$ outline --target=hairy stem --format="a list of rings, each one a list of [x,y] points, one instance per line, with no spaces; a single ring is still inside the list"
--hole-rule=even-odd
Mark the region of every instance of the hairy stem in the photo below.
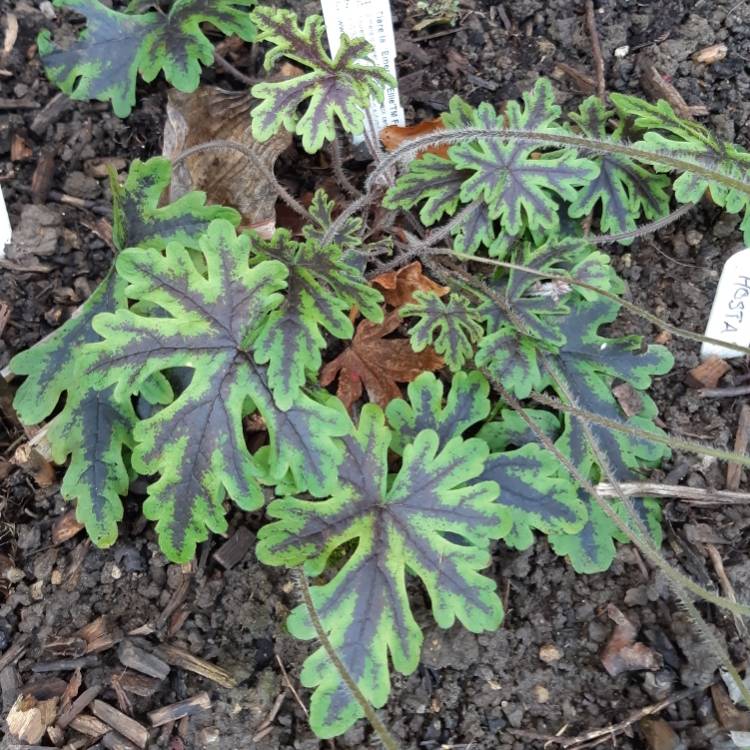
[[[668,579],[696,596],[726,609],[734,613],[746,616],[750,614],[750,606],[739,604],[705,589],[691,579],[672,567],[648,541],[642,541],[604,498],[600,496],[595,487],[578,469],[554,444],[551,440],[528,415],[518,400],[487,371],[483,370],[485,375],[508,404],[522,419],[542,445],[550,451],[570,473],[575,480],[591,497],[617,528],[625,534],[639,549]]]
[[[304,570],[299,567],[296,578],[304,603],[318,639],[342,680],[352,694],[384,746],[388,750],[399,750],[399,744],[383,723],[371,705],[349,673],[330,642],[315,607]]]
[[[447,143],[455,144],[462,141],[488,139],[510,141],[522,140],[534,144],[546,144],[559,147],[572,147],[581,151],[594,153],[622,155],[646,164],[655,164],[699,176],[708,181],[723,185],[746,195],[750,196],[750,184],[726,174],[718,169],[681,158],[662,152],[651,151],[628,144],[607,139],[598,139],[570,134],[549,133],[530,130],[494,129],[469,127],[447,131],[440,131],[409,140],[387,155],[368,178],[367,187],[375,183],[384,172],[400,162],[413,156],[427,147]]]
[[[695,595],[697,591],[685,586],[676,575],[678,571],[670,566],[653,543],[647,528],[635,509],[631,497],[620,491],[618,480],[605,452],[594,434],[589,421],[581,420],[581,425],[595,460],[617,492],[617,497],[621,502],[632,525],[625,524],[628,538],[643,551],[649,550],[649,559],[658,560],[659,567],[666,575],[675,594],[702,638],[719,658],[722,664],[735,682],[746,703],[750,706],[750,691],[744,684],[724,646],[715,635],[698,611],[690,597],[689,590]],[[545,367],[567,399],[575,406],[575,400],[553,368],[545,360]],[[595,500],[603,510],[605,505],[616,516],[616,512],[602,499],[596,495]],[[733,601],[727,597],[725,601]]]

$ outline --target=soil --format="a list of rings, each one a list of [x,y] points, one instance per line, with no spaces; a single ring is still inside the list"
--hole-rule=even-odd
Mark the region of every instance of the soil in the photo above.
[[[284,616],[297,600],[289,576],[257,565],[251,548],[240,562],[227,571],[212,556],[222,539],[205,543],[199,562],[188,569],[166,563],[132,501],[115,547],[101,551],[76,538],[54,546],[51,527],[68,508],[55,487],[6,462],[22,436],[0,410],[0,563],[15,565],[0,598],[0,654],[28,636],[27,652],[0,679],[5,716],[20,686],[49,675],[32,673],[33,665],[56,658],[44,645],[68,637],[102,614],[120,634],[149,624],[141,643],[148,649],[163,640],[175,643],[231,672],[240,686],[228,689],[176,667],[150,697],[133,697],[132,716],[147,725],[146,712],[208,690],[213,702],[209,712],[153,732],[151,748],[308,749],[332,746],[314,738],[286,680],[308,701],[297,676],[309,646],[292,640],[283,629]],[[662,581],[625,545],[608,573],[581,577],[541,540],[524,554],[499,547],[492,570],[509,612],[500,631],[481,635],[426,626],[422,665],[411,677],[394,676],[391,699],[380,715],[405,748],[522,750],[545,746],[534,734],[571,736],[621,721],[634,711],[713,678],[716,662],[703,649]],[[14,226],[40,248],[42,230],[48,255],[23,255],[0,267],[0,301],[10,306],[10,317],[0,337],[0,366],[62,323],[102,278],[112,259],[107,220],[109,190],[95,164],[103,156],[130,160],[160,153],[166,88],[160,83],[139,87],[139,105],[126,121],[117,120],[104,103],[66,103],[40,126],[40,109],[14,109],[0,104],[0,181]],[[456,92],[474,103],[485,100],[497,105],[520,94],[541,75],[552,76],[560,105],[573,106],[583,92],[558,67],[562,62],[592,76],[591,46],[580,2],[569,0],[461,0],[459,24],[412,31],[415,2],[394,0],[401,91],[409,121],[436,116]],[[701,119],[721,135],[747,145],[750,110],[750,5],[732,0],[602,0],[595,13],[605,61],[607,90],[645,94],[636,60],[641,53],[665,75],[690,105],[704,105],[709,114]],[[736,218],[704,204],[679,223],[640,243],[611,251],[635,301],[674,324],[702,332],[721,265],[742,244]],[[750,513],[741,507],[705,508],[665,502],[668,556],[706,584],[717,584],[704,544],[716,544],[739,597],[750,595],[747,531]],[[651,389],[669,431],[727,448],[732,446],[743,398],[705,399],[684,385],[686,371],[698,363],[698,346],[672,337],[676,368]],[[0,64],[0,97],[46,107],[57,93],[46,83],[33,43],[40,28],[72,29],[74,17],[31,2],[0,0],[0,17],[13,10],[20,30],[12,52]],[[732,748],[706,690],[668,706],[661,714],[680,738],[671,744],[654,745],[637,723],[603,745],[621,748]],[[657,673],[634,671],[610,677],[599,656],[615,625],[606,614],[613,603],[640,629],[638,638],[660,654],[664,665]],[[724,487],[726,467],[714,460],[677,453],[655,476],[700,487]],[[737,662],[746,656],[734,621],[710,607],[701,608]],[[122,670],[114,649],[100,653],[83,673],[84,685],[105,684]],[[44,157],[54,161],[52,184],[41,209],[32,209],[31,176]],[[334,744],[338,749],[370,746],[372,730],[362,721]],[[691,62],[694,52],[717,42],[728,45],[728,57],[709,66]],[[617,327],[654,338],[659,331],[637,319],[625,317]],[[265,737],[252,739],[282,693],[285,697]],[[230,534],[241,525],[255,532],[259,519],[233,511]],[[722,384],[745,382],[748,368],[739,362]],[[12,139],[20,137],[28,148],[21,159],[10,161]],[[107,686],[99,697],[116,706],[118,696]],[[62,193],[83,201],[82,208],[59,202]],[[237,85],[209,69],[205,80]],[[302,12],[316,12],[316,3],[293,3]],[[424,608],[417,619],[431,622]],[[51,675],[70,679],[70,670]],[[15,746],[7,737],[0,748]]]

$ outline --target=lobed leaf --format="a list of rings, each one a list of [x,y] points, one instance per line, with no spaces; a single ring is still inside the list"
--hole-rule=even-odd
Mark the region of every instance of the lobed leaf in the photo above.
[[[699,166],[707,167],[727,177],[747,183],[750,172],[750,153],[735,144],[722,142],[704,126],[696,122],[680,118],[665,100],[652,104],[628,95],[612,94],[611,99],[620,117],[632,120],[633,126],[642,133],[642,140],[634,144],[646,151],[670,153],[684,161],[692,162]],[[674,197],[681,203],[698,202],[709,189],[712,201],[730,213],[743,213],[742,228],[746,242],[750,242],[750,195],[714,180],[710,180],[694,172],[684,172],[674,179],[673,186]],[[668,171],[669,167],[654,165],[657,171]],[[646,154],[644,161],[649,161]]]
[[[325,142],[334,139],[337,119],[346,132],[359,135],[364,129],[364,111],[372,98],[382,102],[384,86],[396,84],[388,71],[373,65],[368,59],[373,48],[365,39],[353,39],[342,33],[339,50],[333,59],[326,51],[323,40],[325,31],[322,17],[314,15],[306,18],[304,27],[300,28],[296,14],[286,9],[259,6],[251,15],[259,30],[258,41],[268,41],[273,45],[266,55],[264,65],[266,70],[270,70],[277,58],[284,57],[309,69],[307,73],[283,80],[256,84],[250,93],[262,102],[252,110],[253,137],[261,141],[267,140],[282,127],[302,137],[303,148],[309,153],[317,152]],[[300,117],[298,110],[303,104],[306,110]]]
[[[457,293],[451,293],[449,301],[443,301],[434,293],[417,291],[413,297],[414,301],[401,307],[399,312],[402,317],[418,317],[418,321],[410,330],[411,347],[417,352],[423,351],[430,344],[453,372],[459,371],[465,362],[472,357],[475,344],[482,336],[483,330],[478,313],[472,309],[468,299]]]
[[[490,412],[489,383],[481,373],[460,371],[452,377],[449,391],[445,397],[443,383],[433,373],[423,373],[407,386],[408,400],[398,399],[391,401],[386,408],[387,421],[392,431],[391,449],[400,455],[422,430],[433,430],[438,436],[440,447],[444,446],[451,438],[464,435],[465,431],[486,418]]]
[[[314,240],[301,243],[294,241],[289,230],[276,230],[272,240],[264,241],[256,234],[250,239],[256,258],[274,258],[284,263],[288,270],[287,293],[281,306],[269,315],[258,335],[255,348],[257,362],[268,365],[269,381],[277,404],[284,409],[289,408],[307,379],[308,372],[316,375],[321,366],[321,350],[327,346],[321,328],[340,339],[351,339],[354,334],[354,326],[347,313],[355,305],[365,317],[379,324],[383,318],[380,293],[367,284],[363,274],[343,259],[341,249],[333,245],[322,247]]]
[[[134,249],[123,251],[117,262],[117,271],[129,284],[125,293],[135,306],[96,316],[94,328],[104,340],[88,348],[94,358],[86,373],[105,387],[114,387],[114,398],[120,403],[141,390],[152,376],[180,367],[193,371],[185,386],[165,408],[138,422],[134,429],[133,466],[143,475],[158,474],[159,478],[151,486],[143,510],[146,517],[156,521],[161,547],[170,560],[184,561],[192,557],[196,544],[206,538],[207,530],[220,532],[226,529],[223,500],[227,494],[246,510],[263,504],[259,481],[264,478],[264,467],[249,454],[244,437],[242,418],[256,410],[265,422],[278,474],[292,471],[300,486],[320,495],[334,478],[341,451],[332,439],[348,429],[345,417],[302,394],[285,410],[274,401],[267,371],[254,359],[254,343],[267,318],[282,304],[288,271],[282,262],[266,259],[250,267],[250,239],[236,236],[231,223],[216,219],[199,242],[200,261],[179,243],[170,243],[165,252]]]
[[[201,24],[209,23],[227,35],[235,34],[247,41],[253,41],[255,30],[246,9],[254,5],[254,0],[175,0],[167,13],[152,11],[141,13],[117,12],[97,0],[55,0],[56,6],[70,9],[86,17],[87,25],[76,41],[66,49],[53,44],[48,30],[42,30],[37,39],[40,56],[50,80],[73,99],[111,101],[116,116],[126,117],[134,107],[136,80],[139,73],[146,82],[152,81],[163,71],[166,79],[179,90],[189,92],[198,88],[201,65],[211,65],[214,55],[213,45],[201,28]]]
[[[628,382],[637,389],[647,389],[653,376],[666,373],[672,367],[673,357],[664,347],[652,346],[641,352],[641,337],[606,339],[598,334],[599,327],[613,320],[617,313],[617,303],[602,299],[579,303],[576,314],[561,325],[567,341],[555,356],[549,356],[551,386],[559,392],[561,398],[605,418],[637,427],[642,430],[663,434],[653,421],[656,416],[656,405],[645,394],[641,397],[642,409],[639,414],[625,419],[611,391],[615,378]],[[588,507],[589,522],[574,538],[566,535],[551,535],[550,540],[553,548],[561,554],[568,554],[576,571],[594,572],[606,569],[611,563],[614,553],[613,539],[622,539],[622,535],[585,492],[581,496]],[[605,456],[616,478],[622,481],[633,478],[634,471],[642,466],[654,465],[670,454],[665,445],[590,424],[589,428]],[[566,426],[556,446],[569,457],[583,475],[598,481],[603,473],[590,449],[583,426],[578,417],[566,417]],[[651,501],[635,498],[634,503],[655,540],[660,540],[659,505]]]
[[[327,386],[338,378],[337,396],[350,411],[366,389],[369,400],[385,408],[391,400],[402,397],[398,383],[412,381],[423,372],[438,370],[443,366],[443,360],[429,347],[417,354],[407,339],[390,339],[384,338],[396,330],[401,322],[399,311],[395,310],[386,315],[382,323],[377,324],[364,320],[359,323],[351,343],[336,358],[325,364],[320,373],[320,385]]]
[[[492,501],[498,490],[492,482],[475,483],[488,451],[481,441],[452,438],[442,448],[434,430],[422,430],[404,450],[401,470],[388,482],[388,450],[392,438],[377,405],[364,406],[358,430],[345,440],[348,453],[341,467],[338,487],[329,500],[315,502],[290,498],[274,501],[267,510],[276,521],[260,529],[257,553],[260,560],[271,565],[304,565],[307,575],[319,575],[339,549],[346,560],[329,582],[311,588],[312,599],[333,647],[367,699],[378,708],[385,704],[389,691],[389,655],[395,670],[409,675],[418,665],[422,635],[409,606],[406,584],[407,571],[419,577],[427,589],[437,623],[448,628],[458,619],[474,633],[497,627],[502,619],[502,607],[493,582],[479,573],[489,562],[488,542],[503,535],[505,524]],[[321,647],[306,661],[300,677],[304,685],[315,688],[311,703],[310,722],[319,737],[331,737],[344,731],[363,713]],[[294,636],[307,640],[316,636],[305,607],[298,607],[291,614],[287,625]]]
[[[641,216],[652,220],[669,214],[669,196],[666,190],[672,182],[666,175],[655,174],[628,157],[612,154],[602,154],[590,157],[599,167],[599,174],[580,189],[568,210],[570,216],[578,218],[586,216],[598,208],[599,225],[601,233],[620,233],[634,230]],[[615,113],[606,109],[597,97],[591,96],[584,101],[577,112],[569,115],[583,134],[593,139],[621,141],[624,127],[621,123],[614,133],[608,136],[607,131],[608,122]],[[633,239],[622,242],[628,245]]]

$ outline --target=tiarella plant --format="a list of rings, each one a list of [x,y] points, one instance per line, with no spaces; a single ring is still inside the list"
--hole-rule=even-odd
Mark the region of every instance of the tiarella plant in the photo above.
[[[544,79],[501,114],[487,103],[475,108],[454,97],[440,131],[407,143],[380,160],[353,203],[337,207],[322,189],[315,193],[299,234],[279,228],[269,240],[236,229],[240,216],[232,209],[207,205],[199,192],[159,205],[171,174],[168,160],[135,161],[123,185],[112,180],[116,264],[77,316],[10,364],[22,381],[14,405],[27,425],[47,421],[54,460],[67,466],[61,488],[97,545],[113,544],[131,482],[138,475],[151,478],[142,513],[155,522],[160,547],[173,562],[187,562],[210,533],[226,531],[226,498],[248,512],[263,509],[265,485],[275,494],[258,537],[257,558],[265,564],[299,569],[303,601],[287,621],[294,636],[321,641],[302,669],[302,683],[314,689],[310,723],[321,737],[335,736],[365,714],[389,747],[395,746],[371,709],[388,701],[391,668],[409,675],[418,665],[422,635],[415,611],[426,598],[439,626],[458,622],[475,632],[499,627],[504,612],[488,567],[497,541],[525,550],[539,533],[580,572],[605,571],[615,555],[615,541],[633,540],[666,576],[689,609],[696,594],[744,615],[749,608],[706,592],[660,558],[660,506],[646,497],[603,499],[596,485],[632,479],[667,457],[672,440],[656,425],[656,406],[644,391],[673,365],[670,353],[635,336],[611,338],[605,331],[624,304],[624,287],[588,226],[624,241],[670,220],[672,205],[696,203],[706,193],[726,211],[744,213],[743,228],[750,238],[750,155],[675,115],[668,105],[612,94],[612,110],[593,97],[564,119],[548,81]],[[368,62],[369,44],[344,37],[335,57],[324,49],[322,20],[262,7],[245,14],[249,2],[177,0],[168,11],[114,12],[94,0],[56,0],[88,16],[88,27],[77,42],[63,52],[41,37],[40,48],[51,79],[78,98],[110,99],[119,115],[133,107],[136,73],[151,81],[161,69],[178,88],[193,89],[212,52],[199,24],[271,43],[266,69],[283,57],[307,68],[299,75],[254,85],[253,133],[264,140],[284,126],[312,153],[336,137],[336,123],[352,134],[364,130],[363,108],[391,77]],[[372,236],[369,209],[380,197],[394,213]],[[614,384],[627,383],[633,397],[626,415],[613,393]],[[418,206],[422,224],[441,226],[417,239],[410,210]],[[125,41],[104,60],[101,41],[113,33]],[[246,441],[248,420],[264,440]],[[432,280],[410,259],[423,259]],[[382,264],[384,248],[396,255]],[[680,440],[681,448],[705,450]]]

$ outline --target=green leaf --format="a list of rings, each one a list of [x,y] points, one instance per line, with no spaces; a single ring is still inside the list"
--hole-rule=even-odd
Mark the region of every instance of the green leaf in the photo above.
[[[649,221],[669,214],[669,196],[666,190],[672,181],[665,175],[655,174],[628,157],[612,154],[604,154],[591,157],[599,166],[599,175],[579,189],[576,197],[569,207],[569,215],[578,218],[586,216],[599,206],[599,225],[601,233],[619,233],[633,230],[641,216]],[[608,136],[607,123],[615,113],[606,109],[597,97],[593,96],[583,101],[578,112],[569,115],[583,134],[594,139],[621,141],[624,125],[620,125],[614,133]]]
[[[214,55],[213,45],[201,28],[201,23],[209,23],[227,35],[235,34],[247,41],[253,41],[255,30],[246,9],[254,5],[254,0],[174,0],[168,12],[123,13],[113,10],[97,0],[55,0],[56,6],[72,10],[87,17],[87,26],[74,43],[64,50],[53,43],[48,30],[42,30],[37,39],[40,56],[50,80],[73,99],[111,101],[116,116],[127,117],[135,103],[136,78],[139,73],[146,82],[153,81],[162,70],[166,79],[177,89],[190,93],[198,87],[202,65],[211,65]]]
[[[262,102],[252,111],[253,136],[260,141],[267,140],[282,127],[302,137],[303,148],[309,153],[317,152],[325,142],[335,139],[336,119],[347,133],[358,134],[364,130],[364,111],[369,105],[371,97],[382,102],[384,86],[395,85],[395,81],[386,70],[375,66],[368,59],[374,48],[364,39],[351,39],[342,33],[339,51],[333,59],[326,51],[323,40],[325,29],[322,17],[314,15],[306,18],[304,27],[300,28],[296,14],[289,10],[259,6],[251,15],[259,30],[258,41],[269,41],[273,46],[265,56],[264,67],[269,71],[277,59],[283,57],[310,69],[306,73],[289,79],[255,84],[250,93]],[[301,117],[297,111],[304,103],[307,107]]]
[[[259,484],[265,469],[253,459],[245,444],[242,418],[256,410],[265,422],[279,475],[292,470],[299,485],[317,494],[326,493],[342,454],[332,438],[347,431],[348,423],[340,412],[334,412],[300,392],[291,409],[282,409],[274,401],[267,371],[253,359],[255,339],[270,315],[282,304],[288,270],[277,260],[262,261],[250,268],[250,239],[246,236],[237,237],[231,224],[223,220],[215,220],[200,241],[200,271],[195,256],[178,243],[169,243],[165,254],[152,250],[128,249],[119,256],[116,270],[130,284],[125,292],[135,307],[98,315],[93,326],[104,340],[87,348],[94,358],[85,375],[105,387],[114,386],[114,397],[119,404],[141,390],[152,376],[178,368],[190,368],[193,377],[168,406],[137,422],[132,464],[142,475],[159,474],[142,509],[147,518],[156,521],[161,548],[171,560],[184,562],[193,556],[196,544],[206,538],[208,530],[219,532],[226,530],[223,501],[227,494],[243,509],[255,509],[264,502]]]
[[[301,229],[305,239],[321,243],[325,234],[333,223],[333,211],[335,206],[334,202],[323,189],[317,189],[308,209],[316,224],[307,224]],[[363,221],[361,217],[353,215],[346,219],[331,239],[331,244],[343,249],[346,253],[363,245],[361,235],[363,228]]]
[[[518,334],[509,326],[504,325],[483,338],[476,353],[475,360],[477,366],[487,368],[494,379],[501,383],[519,398],[527,398],[531,391],[540,387],[542,380],[537,353],[537,346],[532,339]]]
[[[469,171],[471,175],[461,186],[461,201],[467,203],[479,199],[485,204],[492,220],[498,220],[502,231],[518,235],[526,228],[552,234],[559,228],[559,199],[572,202],[576,197],[576,187],[585,185],[598,175],[598,167],[591,160],[577,156],[573,150],[550,153],[541,150],[539,144],[520,140],[505,142],[495,139],[456,144],[449,149],[449,156],[456,168]],[[560,109],[555,103],[548,79],[539,79],[533,90],[523,94],[524,105],[509,102],[505,115],[498,115],[490,104],[483,103],[475,110],[474,126],[490,129],[508,129],[555,133],[565,132],[559,122]]]
[[[727,177],[747,183],[750,170],[750,153],[735,144],[723,142],[701,124],[678,117],[670,105],[664,99],[652,104],[632,96],[614,94],[610,97],[620,117],[632,119],[634,127],[643,133],[642,140],[634,145],[645,150],[671,154],[679,159],[712,169]],[[746,243],[750,243],[750,195],[695,173],[683,172],[673,182],[674,197],[681,203],[698,202],[709,188],[713,202],[730,213],[741,213],[744,217],[741,225]],[[669,171],[670,167],[654,164],[656,171]]]
[[[265,241],[255,234],[251,239],[253,251],[258,258],[268,257],[280,260],[288,269],[287,291],[283,304],[268,317],[261,329],[256,344],[256,362],[268,365],[269,381],[277,403],[282,410],[289,408],[307,378],[307,372],[317,373],[321,366],[321,350],[327,346],[321,328],[340,339],[351,340],[355,328],[347,313],[356,305],[365,317],[375,322],[382,322],[382,295],[367,283],[362,272],[343,260],[341,249],[333,245],[322,247],[314,240],[302,243],[294,241],[289,230],[276,230],[272,240]]]
[[[12,359],[11,368],[15,374],[27,376],[15,395],[14,406],[22,421],[29,425],[39,423],[51,416],[64,394],[66,398],[65,410],[52,421],[49,436],[53,459],[62,464],[70,454],[71,460],[61,487],[63,497],[77,500],[77,516],[95,543],[105,547],[114,541],[122,511],[119,496],[127,490],[127,474],[123,459],[123,448],[132,448],[133,440],[130,434],[135,418],[129,400],[116,401],[110,388],[103,388],[86,376],[87,365],[86,345],[100,340],[91,323],[99,313],[112,312],[126,303],[125,282],[111,271],[73,318],[47,338]],[[154,158],[146,162],[134,161],[124,186],[113,184],[114,212],[113,238],[118,249],[142,243],[159,249],[172,239],[194,246],[213,218],[228,216],[237,223],[240,217],[230,209],[203,206],[202,194],[190,193],[173,204],[157,208],[158,200],[170,177],[170,165],[167,159]]]
[[[640,394],[642,407],[638,414],[625,418],[611,391],[616,378],[625,381],[638,390],[647,389],[653,376],[667,373],[673,365],[672,355],[663,347],[653,345],[642,351],[642,337],[605,338],[599,335],[598,329],[615,318],[619,307],[611,300],[579,302],[575,313],[560,326],[567,339],[556,355],[547,357],[553,373],[550,383],[563,400],[607,419],[663,435],[654,422],[657,412],[654,402],[645,394]],[[581,493],[588,507],[589,523],[573,538],[551,535],[552,547],[561,554],[568,554],[575,569],[583,572],[606,570],[615,555],[612,540],[623,538],[612,522],[601,512],[593,499]],[[591,424],[589,428],[616,478],[622,482],[635,478],[636,469],[655,465],[669,455],[669,448],[662,444]],[[565,421],[566,427],[556,444],[585,477],[597,482],[606,476],[591,450],[580,418],[568,416]],[[634,503],[655,540],[660,540],[658,503],[635,498]]]
[[[519,549],[527,549],[534,541],[533,528],[546,534],[559,533],[574,534],[582,529],[587,519],[587,507],[577,496],[577,486],[553,454],[535,443],[530,443],[519,449],[490,455],[481,476],[485,480],[496,482],[500,489],[499,497],[496,502],[512,522],[511,527],[502,540],[510,546]]]
[[[390,482],[388,475],[388,448],[392,438],[377,405],[363,407],[359,428],[352,437],[346,437],[347,455],[341,467],[337,489],[330,499],[318,502],[288,498],[272,502],[267,511],[277,521],[260,529],[257,555],[264,563],[290,566],[304,564],[307,575],[319,576],[335,556],[343,562],[328,583],[311,587],[312,600],[334,649],[367,699],[376,707],[384,706],[389,694],[389,654],[394,669],[408,675],[418,666],[422,635],[409,606],[406,577],[407,570],[421,579],[429,595],[435,619],[441,627],[450,627],[457,619],[474,632],[497,628],[502,618],[502,606],[493,581],[477,572],[489,564],[488,542],[506,531],[500,509],[492,504],[498,488],[491,482],[475,483],[474,478],[481,472],[488,452],[482,441],[451,438],[441,450],[437,432],[423,429],[404,450],[401,468]],[[319,737],[331,737],[344,731],[363,713],[321,647],[306,660],[301,676],[303,685],[314,688],[309,721]],[[287,624],[291,633],[302,639],[316,637],[305,606],[294,609]]]
[[[427,346],[432,345],[437,353],[442,356],[453,373],[461,369],[465,361],[471,358],[476,343],[483,334],[480,315],[472,309],[470,301],[458,293],[451,293],[449,301],[444,301],[433,292],[416,291],[413,297],[414,301],[403,306],[399,310],[401,317],[418,317],[418,322],[410,328],[410,337],[412,348],[417,352],[423,351]]]
[[[192,246],[213,219],[225,219],[238,226],[242,217],[233,208],[205,205],[205,193],[195,191],[187,193],[175,201],[162,206],[160,200],[171,180],[171,164],[169,159],[155,157],[143,162],[137,158],[131,164],[125,181],[121,186],[113,173],[110,179],[113,202],[113,241],[118,250],[133,246],[163,248],[169,242],[175,241]]]
[[[406,445],[412,442],[421,431],[429,429],[437,432],[441,449],[452,437],[462,436],[465,431],[486,418],[490,412],[489,383],[480,372],[456,372],[451,381],[450,388],[444,400],[443,394],[444,390],[442,381],[432,373],[423,373],[407,386],[408,400],[395,399],[386,406],[387,421],[392,430],[391,450],[401,455]]]

